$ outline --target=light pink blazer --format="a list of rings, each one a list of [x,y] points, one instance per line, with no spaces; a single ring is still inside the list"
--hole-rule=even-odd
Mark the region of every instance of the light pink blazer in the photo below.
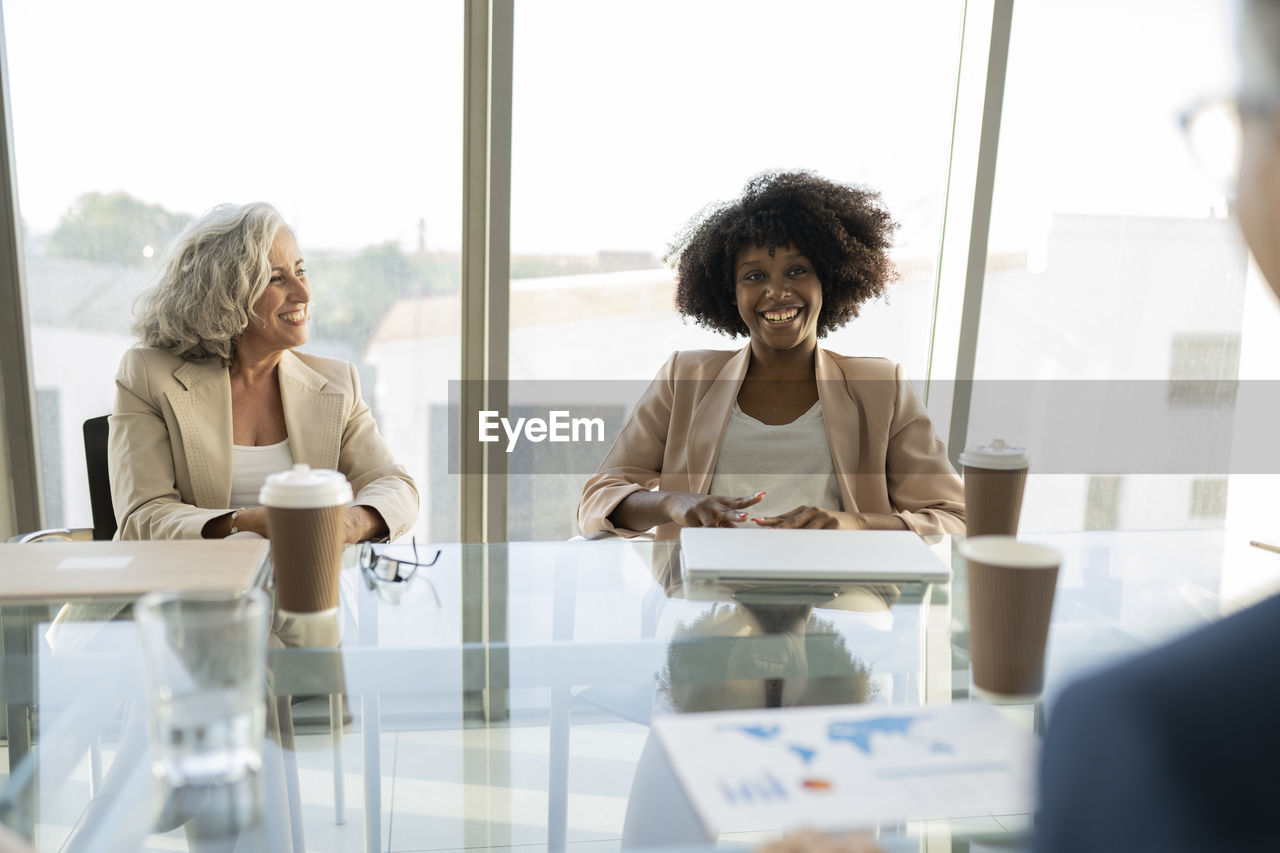
[[[947,459],[944,444],[936,437],[928,414],[904,378],[901,366],[885,359],[846,357],[818,348],[816,358],[816,376],[825,429],[845,511],[896,514],[916,533],[964,532],[964,485]],[[725,428],[750,360],[750,346],[737,351],[686,351],[673,353],[650,385],[595,474],[586,482],[578,509],[578,522],[584,534],[606,531],[629,537],[642,532],[614,527],[608,518],[616,506],[632,492],[655,489],[708,493]],[[678,537],[678,525],[671,522],[657,527],[658,538]]]
[[[125,352],[116,379],[116,403],[109,421],[109,467],[113,505],[119,527],[117,539],[167,539],[200,538],[204,523],[228,510],[232,485],[231,389],[228,370],[215,361],[187,362],[159,349],[138,346]],[[418,516],[418,492],[406,469],[397,463],[379,433],[368,406],[363,402],[354,365],[344,361],[286,350],[279,363],[278,376],[287,430],[294,461],[340,471],[350,481],[357,503],[379,510],[394,539],[407,531]]]

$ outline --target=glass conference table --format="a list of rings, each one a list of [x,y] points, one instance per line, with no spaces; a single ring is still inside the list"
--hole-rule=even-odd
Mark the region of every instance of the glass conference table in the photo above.
[[[660,715],[709,710],[848,703],[906,707],[971,701],[965,571],[953,548],[960,537],[932,537],[927,541],[955,570],[950,584],[861,587],[805,594],[733,596],[715,587],[687,587],[679,576],[676,545],[643,541],[439,545],[440,559],[400,589],[370,589],[356,567],[343,572],[341,607],[330,632],[341,637],[337,647],[274,648],[269,655],[272,692],[285,697],[317,696],[294,706],[294,736],[268,740],[262,778],[195,803],[161,790],[152,777],[143,724],[141,672],[131,620],[78,625],[79,635],[49,638],[49,606],[0,607],[6,631],[28,631],[32,654],[3,658],[9,716],[28,703],[35,708],[34,747],[10,766],[0,801],[0,818],[45,850],[437,850],[511,848],[596,851],[660,837],[699,849],[714,843],[678,805],[644,802],[651,720]],[[1039,727],[1041,710],[1072,676],[1156,644],[1280,590],[1280,556],[1249,547],[1247,535],[1220,531],[1056,533],[1021,537],[1057,547],[1064,554],[1049,643],[1044,703],[1001,709],[1027,728]],[[878,828],[889,850],[952,850],[983,839],[1017,847],[1027,839],[1030,816],[979,814],[962,820],[922,821]],[[727,832],[719,843],[749,845],[769,835]]]

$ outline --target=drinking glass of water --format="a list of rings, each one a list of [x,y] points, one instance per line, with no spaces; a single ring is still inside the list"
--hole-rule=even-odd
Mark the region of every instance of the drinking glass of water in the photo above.
[[[255,589],[242,594],[227,592],[158,592],[145,595],[134,608],[142,645],[153,749],[153,768],[157,776],[174,788],[192,785],[219,785],[237,782],[261,768],[265,717],[265,671],[270,602],[263,591]]]

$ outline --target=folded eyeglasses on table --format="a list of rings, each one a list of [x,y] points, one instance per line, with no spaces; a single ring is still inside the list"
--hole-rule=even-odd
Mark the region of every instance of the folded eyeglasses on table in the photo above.
[[[418,574],[419,569],[434,566],[441,553],[439,549],[424,547],[420,552],[415,539],[411,540],[413,559],[401,558],[388,553],[386,544],[363,543],[359,553],[359,567],[368,589],[375,590],[391,600],[397,601],[404,586]],[[437,606],[441,604],[438,594],[430,580],[423,573]]]

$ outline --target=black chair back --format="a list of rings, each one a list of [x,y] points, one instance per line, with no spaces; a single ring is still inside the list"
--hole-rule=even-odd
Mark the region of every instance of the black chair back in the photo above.
[[[93,522],[93,540],[112,540],[117,528],[112,502],[108,463],[108,416],[104,415],[86,420],[83,425],[83,433],[87,472]]]

